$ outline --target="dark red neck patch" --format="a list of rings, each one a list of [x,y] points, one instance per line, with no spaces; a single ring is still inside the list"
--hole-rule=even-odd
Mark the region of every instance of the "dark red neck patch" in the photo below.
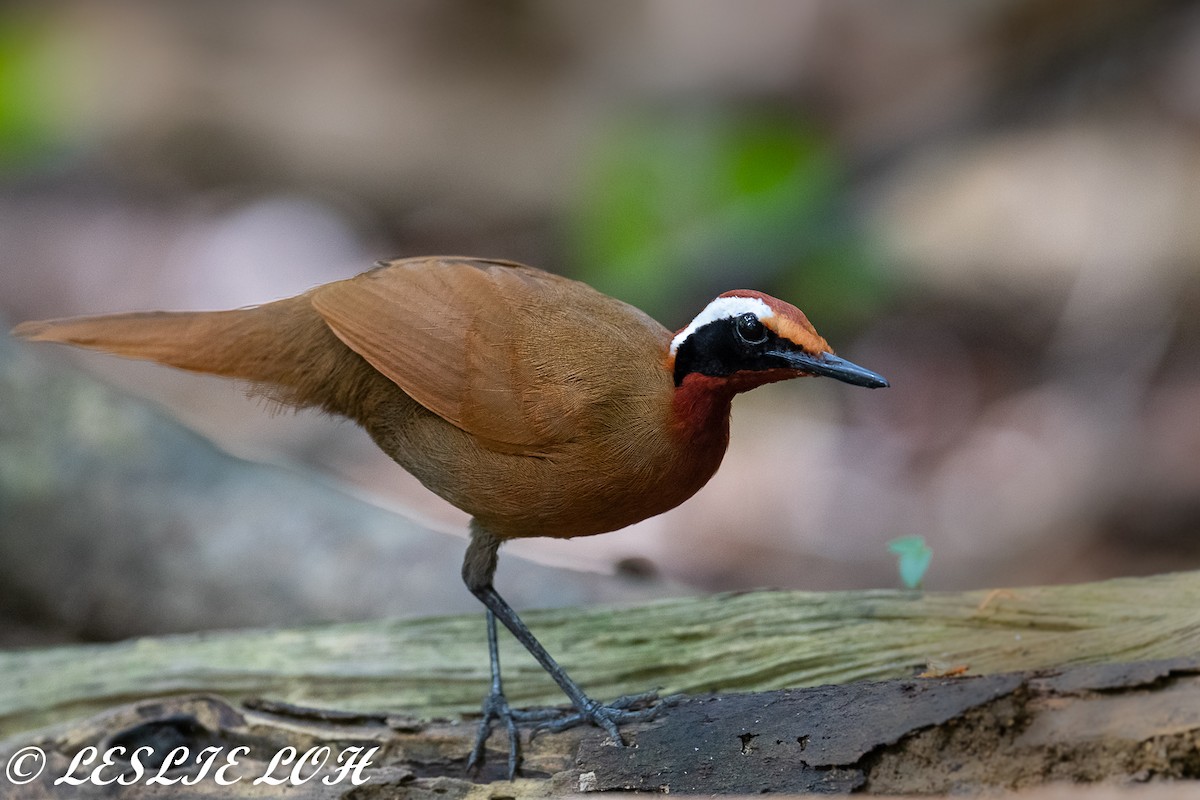
[[[789,369],[770,369],[766,370],[739,371],[727,376],[710,376],[697,373],[689,373],[675,390],[673,401],[674,418],[678,426],[687,433],[695,434],[727,423],[733,396],[765,384],[793,378],[803,375],[800,371]]]

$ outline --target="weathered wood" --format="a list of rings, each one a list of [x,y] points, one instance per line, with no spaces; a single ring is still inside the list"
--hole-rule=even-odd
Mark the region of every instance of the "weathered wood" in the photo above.
[[[617,748],[595,728],[527,740],[524,776],[514,783],[503,780],[504,742],[500,735],[476,784],[465,774],[464,763],[475,730],[468,724],[425,723],[392,715],[367,715],[235,706],[212,696],[178,697],[123,706],[79,723],[0,744],[0,763],[8,763],[20,749],[39,745],[46,754],[43,773],[6,796],[24,798],[167,797],[187,784],[189,797],[279,797],[328,800],[353,797],[546,797],[569,793],[618,790],[681,794],[843,793],[902,794],[1026,788],[1050,781],[1175,780],[1200,777],[1195,737],[1200,727],[1200,659],[1075,668],[1058,673],[903,679],[761,693],[688,698],[662,708],[654,721],[626,727],[627,748]],[[131,786],[98,786],[86,779],[103,761],[98,754],[118,745],[125,749],[94,775],[103,782],[125,775]],[[339,753],[355,757],[360,769],[339,773]],[[147,784],[154,774],[176,783],[173,788]],[[97,754],[82,763],[72,761],[90,745]],[[54,785],[63,775],[71,775],[76,785]],[[129,755],[141,747],[138,773]],[[228,762],[230,766],[218,781],[215,769]],[[206,768],[201,765],[207,752],[215,753]],[[253,782],[268,774],[274,783]]]
[[[665,601],[629,608],[561,609],[527,613],[526,620],[544,643],[594,696],[605,697],[657,687],[665,693],[745,692],[910,676],[931,666],[935,671],[963,667],[971,675],[1104,662],[1166,659],[1200,653],[1200,572],[1068,586],[1027,588],[998,593],[909,593],[886,591],[834,593],[764,592]],[[462,617],[341,624],[288,630],[217,633],[140,639],[116,644],[62,647],[0,654],[0,736],[92,714],[122,701],[199,691],[218,693],[234,702],[257,696],[309,706],[409,714],[426,718],[476,712],[486,680],[487,668],[481,614]],[[563,699],[538,666],[506,636],[501,649],[509,698],[517,705],[560,704]]]

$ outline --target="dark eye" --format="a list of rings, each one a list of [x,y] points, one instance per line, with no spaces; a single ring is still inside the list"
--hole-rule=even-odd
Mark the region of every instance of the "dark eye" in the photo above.
[[[754,313],[746,313],[736,318],[735,329],[739,337],[748,344],[760,344],[767,340],[767,332],[765,327]]]

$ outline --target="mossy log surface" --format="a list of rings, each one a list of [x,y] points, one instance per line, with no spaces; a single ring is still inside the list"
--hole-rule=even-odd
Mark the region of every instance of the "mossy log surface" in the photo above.
[[[195,762],[173,762],[173,752],[236,754],[236,796],[325,800],[407,797],[468,798],[533,797],[620,790],[682,793],[847,792],[921,794],[1030,787],[1053,781],[1169,781],[1192,796],[1200,769],[1200,595],[1200,572],[1083,585],[955,594],[762,592],[660,602],[635,607],[529,612],[526,619],[596,697],[655,687],[694,695],[664,703],[655,719],[624,728],[629,747],[618,748],[594,727],[523,739],[524,763],[517,783],[506,781],[504,733],[492,736],[482,772],[468,776],[464,766],[487,677],[481,615],[141,639],[118,644],[33,650],[0,655],[0,761],[10,765],[36,747],[44,768],[30,783],[10,787],[20,799],[167,797],[172,790],[143,783],[59,785],[55,776],[87,776],[92,766],[74,763],[89,748],[150,748],[149,774],[194,778],[189,797],[228,797],[231,790]],[[304,779],[309,767],[276,766],[277,755],[320,752],[371,752],[361,785]],[[519,704],[560,704],[555,688],[532,662],[507,641],[504,655],[510,699]],[[118,760],[115,774],[134,776],[131,762]],[[435,717],[468,715],[467,724]]]
[[[768,591],[663,601],[627,608],[560,609],[525,613],[524,618],[547,647],[593,696],[601,698],[658,687],[661,693],[750,692],[911,676],[923,672],[982,675],[1093,663],[1161,660],[1200,654],[1200,573],[1192,572],[1088,584],[960,593],[910,593],[891,591],[815,593]],[[234,703],[254,698],[342,710],[398,713],[426,719],[477,712],[488,674],[482,614],[467,616],[147,638],[116,643],[0,653],[0,737],[70,720],[143,698],[213,692]],[[557,687],[507,635],[501,645],[507,693],[514,705],[562,704]]]

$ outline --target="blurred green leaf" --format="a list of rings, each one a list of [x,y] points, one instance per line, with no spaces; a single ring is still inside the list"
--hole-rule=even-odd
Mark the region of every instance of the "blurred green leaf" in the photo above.
[[[601,289],[625,298],[662,318],[709,297],[689,295],[749,286],[778,292],[811,308],[821,307],[821,318],[839,317],[873,301],[879,293],[880,278],[847,213],[841,163],[828,140],[785,114],[704,112],[646,115],[621,123],[603,135],[584,175],[570,230],[570,244],[581,276]]]
[[[57,56],[53,32],[45,22],[29,14],[11,10],[0,14],[0,168],[24,167],[36,162],[55,151],[65,136],[61,122],[64,96],[56,61]]]
[[[911,589],[919,588],[931,561],[932,551],[921,536],[912,535],[895,538],[888,543],[888,549],[898,557],[898,568],[901,579],[905,587]]]

